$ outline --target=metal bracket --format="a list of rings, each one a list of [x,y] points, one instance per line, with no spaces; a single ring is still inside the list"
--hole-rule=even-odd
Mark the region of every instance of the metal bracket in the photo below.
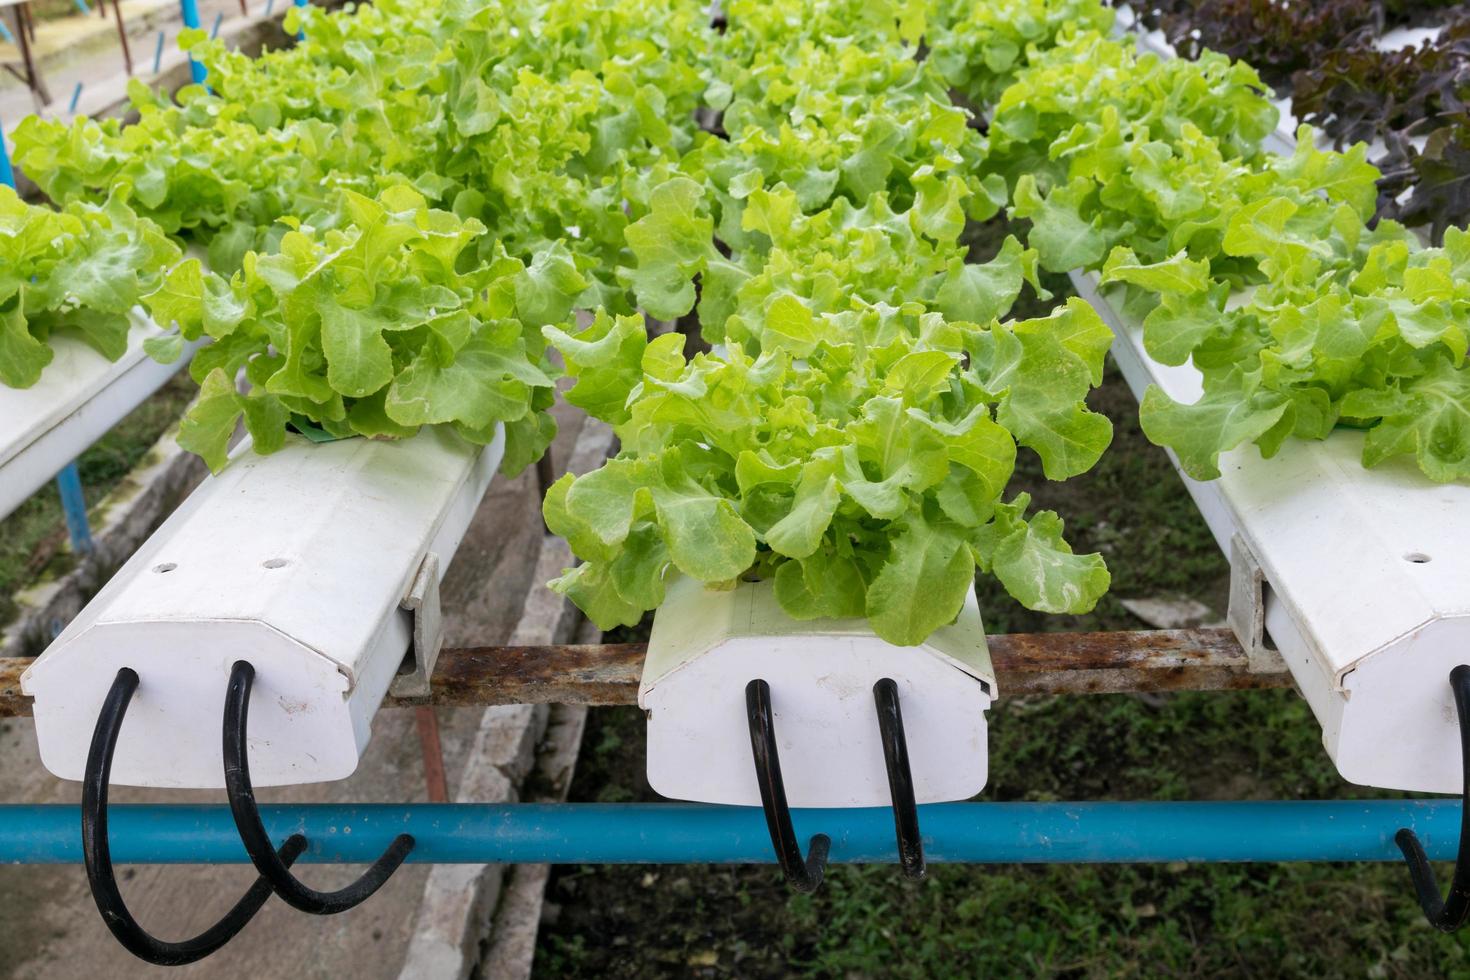
[[[1241,535],[1235,533],[1231,540],[1230,564],[1231,568],[1229,603],[1226,619],[1247,655],[1249,672],[1254,673],[1281,673],[1285,667],[1280,653],[1269,642],[1266,634],[1264,601],[1267,582],[1256,557]]]
[[[426,554],[410,589],[399,606],[411,614],[413,622],[411,646],[397,674],[390,683],[388,695],[399,698],[428,698],[430,694],[430,679],[443,643],[442,614],[440,591],[439,558],[435,552]]]

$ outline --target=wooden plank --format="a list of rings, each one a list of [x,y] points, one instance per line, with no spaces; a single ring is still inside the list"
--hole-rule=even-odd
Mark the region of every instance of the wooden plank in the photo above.
[[[1290,687],[1292,680],[1284,664],[1278,662],[1270,671],[1252,673],[1244,650],[1229,629],[1189,629],[1079,633],[1010,634],[987,637],[1002,695],[1149,692],[1189,690],[1233,690]],[[431,697],[435,703],[464,704],[495,703],[558,703],[603,705],[635,703],[645,649],[642,643],[540,647],[488,647],[447,650],[440,655]]]
[[[431,697],[436,704],[552,703],[607,705],[634,704],[647,645],[637,644],[577,644],[554,646],[517,646],[447,649],[441,652],[431,684]]]
[[[1291,687],[1293,680],[1285,664],[1277,657],[1267,671],[1251,672],[1248,656],[1230,628],[1072,633],[1005,634],[987,637],[1001,695],[1151,692],[1192,690],[1209,691]]]
[[[1229,629],[1189,629],[1077,633],[1008,634],[988,637],[1001,695],[1243,690],[1291,687],[1293,679],[1281,662],[1264,672],[1251,672],[1245,653]],[[385,706],[409,706],[427,703],[443,706],[553,703],[595,705],[635,704],[646,645],[633,643],[472,647],[444,650],[439,657],[429,699],[389,698]],[[30,661],[20,658],[0,659],[0,716],[29,715],[31,703],[19,691],[19,674]]]
[[[31,712],[31,700],[22,694],[20,684],[20,675],[32,661],[32,658],[0,658],[0,717],[30,716]]]

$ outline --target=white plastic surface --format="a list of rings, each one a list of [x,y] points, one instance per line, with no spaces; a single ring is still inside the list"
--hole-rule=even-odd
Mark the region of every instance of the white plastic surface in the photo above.
[[[1183,478],[1221,548],[1229,555],[1231,536],[1238,533],[1258,559],[1267,581],[1266,628],[1324,729],[1324,744],[1345,779],[1361,784],[1406,790],[1459,793],[1461,789],[1459,739],[1448,675],[1453,666],[1470,662],[1470,486],[1430,482],[1407,457],[1368,470],[1361,465],[1362,433],[1341,429],[1322,442],[1289,440],[1275,459],[1263,460],[1254,446],[1221,455],[1221,479],[1205,483]],[[1073,274],[1073,282],[1115,331],[1114,354],[1131,388],[1139,398],[1151,383],[1180,402],[1194,402],[1202,392],[1199,374],[1191,365],[1168,367],[1157,364],[1143,350],[1141,324],[1125,318],[1096,288],[1097,276]]]
[[[144,340],[165,333],[139,308],[130,313],[134,322],[127,351],[117,362],[111,362],[77,338],[61,335],[49,341],[55,355],[37,383],[26,390],[0,386],[0,518],[8,514],[156,390],[186,364],[199,343],[186,344],[184,355],[171,365],[158,364],[143,351]]]
[[[881,677],[896,681],[918,803],[967,799],[982,790],[988,773],[986,712],[997,692],[978,607],[972,594],[956,623],[939,629],[924,646],[895,647],[877,638],[864,620],[795,622],[780,609],[769,582],[743,583],[731,591],[706,590],[697,582],[681,577],[669,584],[666,599],[656,613],[638,700],[647,713],[648,776],[652,789],[669,798],[736,805],[760,805],[746,714],[745,687],[756,677],[769,683],[782,772],[789,805],[818,807],[887,806],[891,804],[872,688]]]
[[[141,678],[118,744],[112,780],[127,785],[210,788],[223,785],[220,732],[227,678],[235,660],[248,659],[257,670],[248,719],[252,779],[259,786],[334,780],[351,774],[369,738],[372,718],[410,645],[411,615],[399,607],[427,554],[434,552],[445,569],[501,460],[504,436],[482,450],[445,431],[425,430],[410,440],[380,441],[357,438],[314,446],[295,436],[275,455],[261,457],[242,446],[222,473],[205,481],[132,558],[22,677],[23,690],[35,698],[34,713],[42,761],[57,777],[80,779],[97,713],[119,667],[132,667]]]

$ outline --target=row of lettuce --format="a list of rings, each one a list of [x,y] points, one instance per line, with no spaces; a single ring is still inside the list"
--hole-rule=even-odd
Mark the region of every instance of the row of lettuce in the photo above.
[[[385,438],[443,424],[480,443],[504,425],[510,473],[540,456],[554,433],[552,344],[573,383],[565,399],[615,426],[622,451],[596,472],[558,482],[545,500],[547,522],[584,561],[555,583],[606,629],[658,606],[671,569],[713,585],[769,578],[784,609],[798,618],[866,616],[881,637],[909,645],[955,617],[979,568],[1034,610],[1085,612],[1109,585],[1101,557],[1071,553],[1059,518],[1006,493],[1019,445],[1035,452],[1053,480],[1086,472],[1110,442],[1110,423],[1086,407],[1111,336],[1094,311],[1074,299],[1041,319],[1005,319],[1023,288],[1043,295],[1037,270],[1096,269],[1143,321],[1150,355],[1202,369],[1205,398],[1183,406],[1152,390],[1142,405],[1144,430],[1202,479],[1216,475],[1218,454],[1248,441],[1273,454],[1289,436],[1321,439],[1338,423],[1369,427],[1364,462],[1410,453],[1438,481],[1470,476],[1470,373],[1464,366],[1470,305],[1470,237],[1451,229],[1442,249],[1426,249],[1398,224],[1373,221],[1376,172],[1358,149],[1318,152],[1307,138],[1292,159],[1261,152],[1277,116],[1255,72],[1220,56],[1164,62],[1111,35],[1112,11],[1093,0],[730,2],[723,31],[711,29],[698,7],[645,0],[438,3],[388,0],[339,14],[293,11],[307,43],[250,60],[195,37],[212,89],[188,88],[172,103],[136,90],[137,124],[26,122],[16,134],[18,164],[82,227],[157,227],[207,247],[210,269],[161,251],[146,262],[120,260],[122,248],[33,234],[22,204],[0,210],[0,245],[33,255],[24,278],[0,282],[1,329],[43,345],[46,324],[93,301],[73,291],[58,305],[42,284],[83,247],[116,303],[137,299],[180,336],[153,344],[157,357],[176,356],[183,338],[211,337],[190,366],[203,388],[181,438],[217,468],[241,416],[261,452],[281,445],[290,426]],[[1006,209],[1023,232],[986,262],[971,262],[962,232]],[[711,350],[688,357],[680,335],[651,336],[641,312],[667,320],[694,313]]]
[[[1322,129],[1339,146],[1365,140],[1374,146],[1373,161],[1384,173],[1379,182],[1379,213],[1421,227],[1437,242],[1447,227],[1470,222],[1470,186],[1463,177],[1470,172],[1470,8],[1460,0],[1315,0],[1309,3],[1279,3],[1268,0],[1128,0],[1147,25],[1161,29],[1180,51],[1190,57],[1203,50],[1216,50],[1253,64],[1277,93],[1290,99],[1295,116]]]

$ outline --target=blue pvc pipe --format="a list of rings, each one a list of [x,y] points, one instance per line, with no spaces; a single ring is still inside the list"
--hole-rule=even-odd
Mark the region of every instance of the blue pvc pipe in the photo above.
[[[185,26],[189,28],[201,28],[197,0],[180,0],[182,19]],[[206,76],[205,66],[190,55],[189,61],[192,80],[196,84],[203,84]]]
[[[1090,803],[953,803],[919,807],[925,854],[930,862],[1003,863],[1081,863],[1374,861],[1402,860],[1392,836],[1401,826],[1415,830],[1432,860],[1451,860],[1457,847],[1461,806],[1457,799],[1425,800]],[[395,834],[409,832],[418,842],[407,860],[420,863],[769,863],[775,859],[762,812],[756,808],[666,803],[521,805],[455,804],[262,806],[262,816],[276,841],[298,830],[310,839],[304,862],[366,863],[375,859]],[[247,859],[227,806],[207,805],[115,805],[109,815],[113,859],[119,863],[243,863]],[[63,805],[0,805],[0,863],[76,863],[82,860],[79,807]],[[895,862],[894,821],[888,808],[793,810],[797,835],[829,834],[832,862]]]
[[[85,500],[76,464],[73,462],[61,470],[55,478],[73,551],[78,554],[90,553],[94,547],[89,524]]]

